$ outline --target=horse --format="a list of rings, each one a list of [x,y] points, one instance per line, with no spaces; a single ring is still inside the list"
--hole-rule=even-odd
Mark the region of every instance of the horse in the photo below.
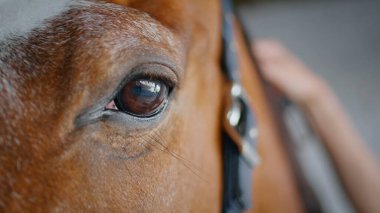
[[[17,3],[8,0],[1,4],[0,53],[0,210],[6,212],[70,212],[74,211],[113,212],[217,212],[222,210],[223,174],[222,137],[221,133],[227,82],[220,63],[222,48],[222,11],[219,0],[201,1],[168,0],[146,1],[129,0],[97,1],[86,0],[74,1],[51,1],[39,0],[34,2],[24,1]],[[249,50],[244,41],[240,28],[236,26],[236,49],[240,66],[239,71],[249,104],[254,109],[259,127],[258,152],[261,157],[261,164],[254,170],[252,182],[253,212],[300,212],[304,210],[291,166],[267,98],[258,72],[249,57]]]

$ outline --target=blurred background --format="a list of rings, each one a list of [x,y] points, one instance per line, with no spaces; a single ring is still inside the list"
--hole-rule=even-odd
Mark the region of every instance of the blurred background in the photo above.
[[[375,154],[380,157],[380,46],[380,0],[257,0],[255,1],[240,1],[238,10],[251,37],[258,39],[265,37],[277,39],[283,43],[310,67],[328,82],[340,100],[356,126]]]
[[[267,0],[245,1],[241,0],[238,9],[244,25],[251,38],[258,39],[267,37],[279,40],[301,59],[308,66],[327,81],[336,94],[350,116],[355,126],[360,132],[370,148],[380,160],[380,30],[380,0]],[[297,144],[295,154],[303,174],[306,178],[318,200],[324,212],[336,212],[340,213],[355,212],[339,181],[323,148],[316,137],[309,133],[299,110],[289,109],[285,120],[291,121],[287,124],[295,135],[295,139],[302,142]]]

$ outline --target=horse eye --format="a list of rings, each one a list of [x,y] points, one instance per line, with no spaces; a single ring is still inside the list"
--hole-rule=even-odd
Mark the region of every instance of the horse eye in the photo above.
[[[119,110],[137,117],[151,117],[157,114],[164,108],[168,98],[169,92],[169,88],[166,84],[159,80],[152,80],[144,78],[140,78],[138,79],[132,80],[126,83],[124,87],[119,91],[114,100],[114,109],[115,107]],[[108,108],[113,108],[111,107],[105,107]]]

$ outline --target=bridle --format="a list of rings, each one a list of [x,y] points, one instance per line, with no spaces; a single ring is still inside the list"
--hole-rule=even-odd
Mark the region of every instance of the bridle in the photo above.
[[[237,40],[234,33],[238,30],[236,25],[240,25],[239,21],[234,12],[232,0],[222,0],[222,15],[223,19],[222,28],[222,39],[223,45],[222,62],[224,74],[230,85],[227,91],[226,109],[223,120],[223,130],[222,134],[223,142],[223,201],[222,212],[227,213],[239,213],[252,207],[252,174],[255,167],[259,162],[260,158],[256,151],[256,142],[258,131],[254,114],[248,103],[244,89],[241,84],[239,63],[237,51]],[[284,120],[278,120],[278,128],[285,143],[297,183],[297,188],[300,192],[303,205],[307,212],[322,212],[321,203],[314,190],[311,186],[310,181],[305,173],[300,167],[300,163],[294,158],[295,154],[294,151],[297,146],[289,136],[289,133],[285,126]],[[292,104],[286,97],[271,92],[271,88],[269,87],[263,89],[271,105],[276,107],[271,109],[277,117],[283,117],[285,106]],[[248,54],[262,82],[266,86],[259,67],[252,52]],[[248,45],[247,34],[242,26],[243,42]],[[353,209],[348,204],[343,202],[338,205],[344,205],[346,209]]]
[[[222,63],[224,72],[226,77],[229,82],[230,86],[227,91],[226,109],[223,121],[224,130],[222,134],[223,140],[223,203],[222,212],[231,213],[242,212],[252,206],[251,202],[252,198],[251,192],[252,188],[252,171],[259,162],[259,158],[256,152],[256,140],[258,132],[254,114],[248,103],[244,89],[241,84],[239,69],[239,62],[237,54],[237,41],[234,33],[236,29],[235,24],[237,20],[234,14],[232,0],[222,0],[222,13],[223,21],[222,38],[223,46]]]

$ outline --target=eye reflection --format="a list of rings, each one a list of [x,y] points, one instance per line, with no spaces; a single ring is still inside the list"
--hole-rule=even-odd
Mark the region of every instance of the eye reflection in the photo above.
[[[145,80],[140,80],[136,82],[136,86],[134,87],[133,88],[133,93],[136,95],[141,95],[146,97],[150,97],[154,96],[160,92],[161,90],[161,86],[157,82]]]

